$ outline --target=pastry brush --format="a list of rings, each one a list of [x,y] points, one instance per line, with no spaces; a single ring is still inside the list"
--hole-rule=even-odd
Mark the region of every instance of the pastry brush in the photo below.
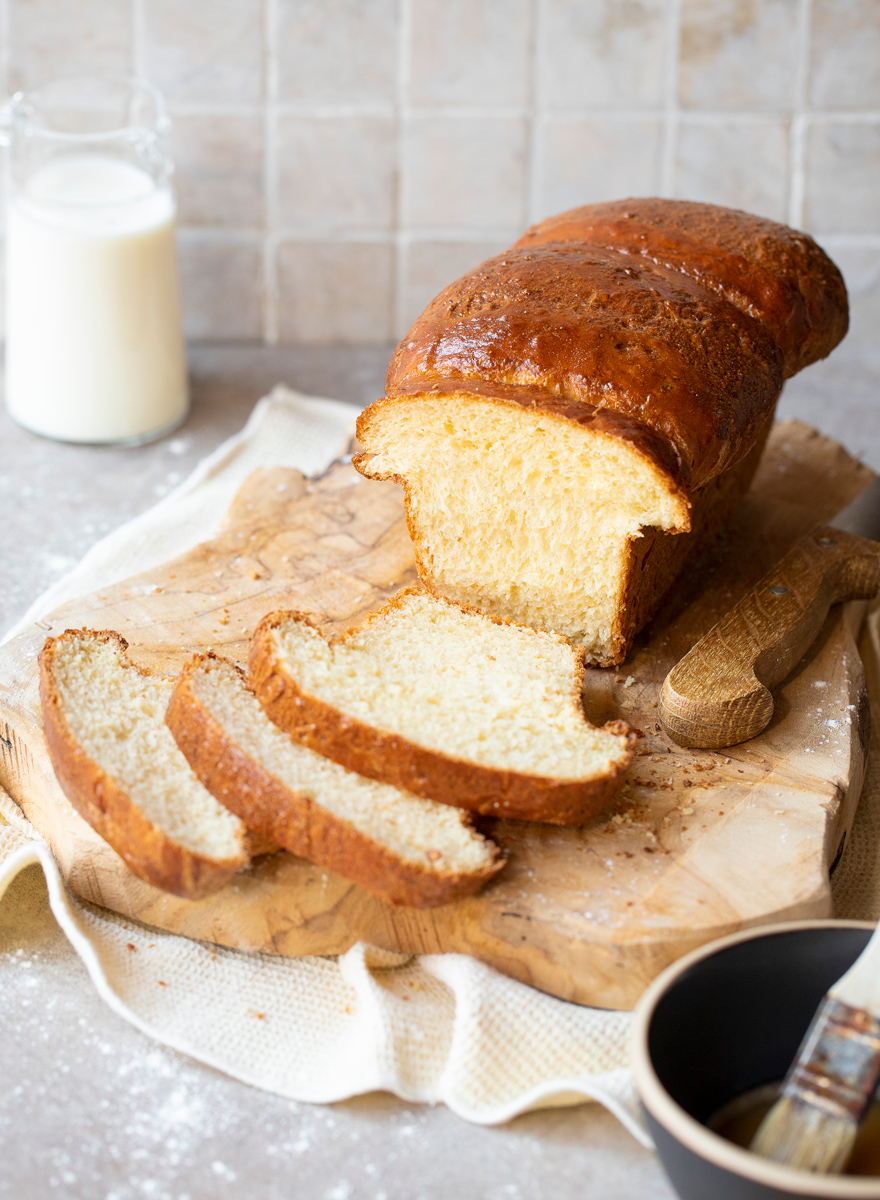
[[[786,1165],[813,1172],[840,1173],[848,1162],[860,1123],[880,1078],[880,929],[878,925],[860,957],[830,989],[821,1002],[781,1088],[780,1096],[763,1121],[749,1147],[753,1152]]]

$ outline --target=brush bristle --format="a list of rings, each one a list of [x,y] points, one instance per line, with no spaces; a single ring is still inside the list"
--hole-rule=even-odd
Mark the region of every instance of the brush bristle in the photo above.
[[[797,1099],[782,1097],[774,1105],[762,1122],[750,1146],[751,1151],[766,1158],[793,1167],[812,1172],[835,1174],[843,1171],[850,1157],[859,1125],[853,1117],[836,1115],[816,1106]]]

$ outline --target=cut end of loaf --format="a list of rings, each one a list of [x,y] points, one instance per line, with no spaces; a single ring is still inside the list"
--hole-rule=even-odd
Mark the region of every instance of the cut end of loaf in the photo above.
[[[182,673],[168,711],[168,724],[197,774],[222,802],[230,806],[248,825],[272,837],[291,852],[336,871],[392,903],[424,908],[448,903],[474,893],[504,865],[496,845],[475,831],[462,811],[426,800],[354,773],[290,739],[269,720],[238,669],[226,660],[210,654],[197,656]]]
[[[69,630],[57,638],[48,638],[40,657],[42,710],[50,754],[60,785],[76,808],[144,881],[181,896],[197,898],[217,889],[248,862],[244,826],[199,783],[163,722],[174,681],[141,669],[128,658],[126,641],[111,631]]]
[[[689,528],[688,501],[666,473],[634,444],[569,418],[464,392],[387,397],[371,406],[360,418],[358,434],[365,449],[354,465],[372,479],[394,478],[405,485],[408,522],[422,582],[432,591],[455,602],[538,629],[554,630],[583,643],[590,662],[618,662],[622,649],[621,617],[628,580],[631,542],[649,527],[676,534]]]
[[[250,663],[251,683],[270,718],[297,739],[354,770],[436,800],[493,816],[567,824],[584,823],[605,805],[631,756],[635,734],[620,722],[597,729],[587,723],[582,709],[583,653],[564,637],[487,616],[416,589],[406,589],[344,637],[329,639],[302,613],[278,613],[263,620],[254,637]]]

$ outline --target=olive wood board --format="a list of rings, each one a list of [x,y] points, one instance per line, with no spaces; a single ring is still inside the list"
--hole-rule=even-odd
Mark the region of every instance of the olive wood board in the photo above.
[[[283,955],[338,954],[359,940],[403,952],[465,952],[520,980],[568,1000],[605,1007],[631,1007],[658,971],[698,945],[751,924],[830,915],[829,872],[851,824],[864,773],[869,713],[857,638],[866,607],[862,601],[833,608],[817,641],[776,693],[776,713],[766,731],[749,743],[721,751],[681,750],[664,735],[656,714],[660,686],[669,669],[802,533],[838,512],[875,476],[837,444],[797,421],[776,424],[755,482],[728,529],[683,576],[622,667],[586,671],[585,708],[594,723],[622,717],[643,732],[631,767],[608,811],[581,829],[499,820],[490,833],[510,855],[503,872],[475,897],[431,911],[391,907],[338,875],[282,851],[261,857],[218,893],[197,902],[180,899],[142,883],[74,811],[55,781],[41,727],[36,657],[46,635],[69,627],[114,628],[128,640],[135,660],[173,674],[194,650],[210,647],[243,664],[250,634],[263,614],[280,606],[309,610],[335,625],[346,625],[416,578],[399,486],[364,480],[345,462],[312,481],[289,469],[257,471],[245,481],[216,536],[166,565],[63,605],[0,649],[0,781],[49,843],[71,889],[83,898],[153,926],[226,946]]]

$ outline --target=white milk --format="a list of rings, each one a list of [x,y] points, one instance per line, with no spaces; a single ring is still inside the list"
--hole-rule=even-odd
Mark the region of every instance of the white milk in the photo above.
[[[188,400],[174,236],[174,200],[169,190],[158,189],[146,172],[120,159],[80,154],[55,158],[34,173],[9,204],[7,231],[7,330],[6,397],[10,414],[22,425],[41,434],[76,442],[111,442],[146,437],[176,424],[186,413]]]

